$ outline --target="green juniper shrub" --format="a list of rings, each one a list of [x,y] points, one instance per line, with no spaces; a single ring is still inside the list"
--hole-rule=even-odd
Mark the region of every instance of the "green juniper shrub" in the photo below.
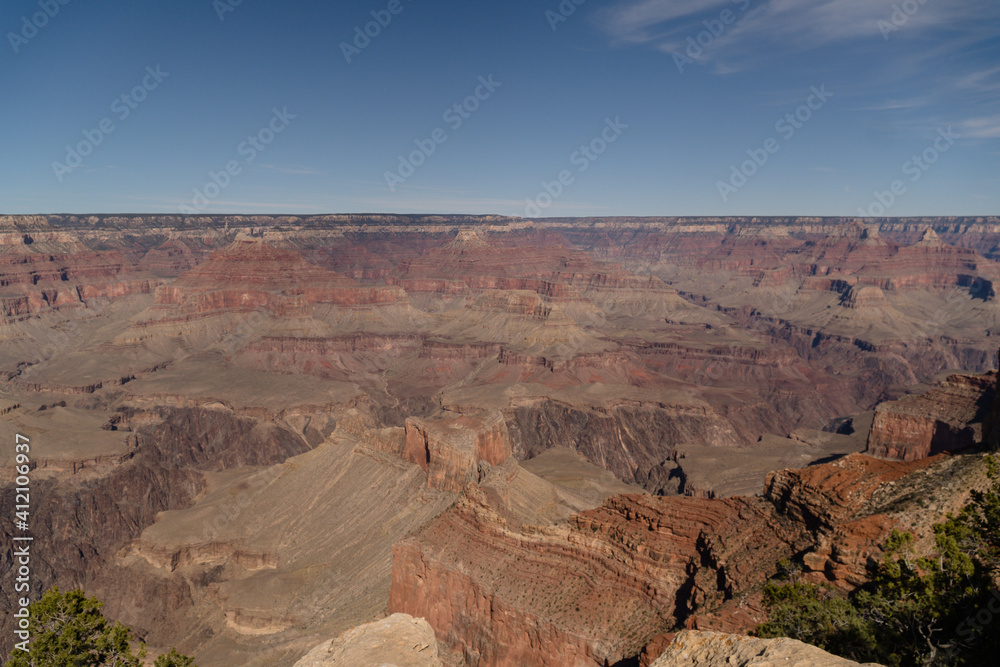
[[[846,598],[828,586],[798,582],[796,568],[785,560],[777,564],[778,575],[764,586],[764,601],[770,620],[758,626],[756,633],[762,637],[789,636],[859,662],[879,662],[890,666],[913,665],[989,665],[1000,652],[1000,594],[995,583],[1000,579],[1000,469],[994,457],[987,457],[988,475],[993,485],[985,492],[972,492],[969,504],[956,516],[948,515],[946,521],[935,526],[935,553],[918,559],[913,552],[913,535],[894,530],[886,541],[884,559],[870,570],[871,582]]]
[[[147,649],[140,643],[137,650],[133,649],[134,639],[129,628],[117,622],[111,623],[100,613],[104,603],[77,590],[62,593],[55,586],[29,606],[32,637],[27,651],[15,650],[4,667],[141,667]],[[193,659],[179,654],[174,650],[156,659],[155,667],[195,667]]]

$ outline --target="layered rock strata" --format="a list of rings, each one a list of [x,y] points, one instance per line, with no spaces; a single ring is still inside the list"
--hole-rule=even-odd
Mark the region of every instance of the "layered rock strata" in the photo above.
[[[978,376],[952,375],[939,385],[924,394],[905,397],[899,400],[881,404],[877,407],[866,450],[872,456],[907,461],[922,459],[943,452],[957,451],[974,445],[982,439],[982,422],[987,415],[995,399],[996,379],[994,373]]]
[[[710,607],[743,592],[756,576],[802,540],[796,525],[779,517],[765,501],[744,498],[721,501],[619,495],[608,500],[603,507],[576,515],[566,527],[523,527],[497,513],[478,492],[469,491],[462,501],[411,539],[396,544],[389,610],[425,617],[454,658],[476,665],[598,665],[636,655],[647,641],[687,616],[696,607]]]

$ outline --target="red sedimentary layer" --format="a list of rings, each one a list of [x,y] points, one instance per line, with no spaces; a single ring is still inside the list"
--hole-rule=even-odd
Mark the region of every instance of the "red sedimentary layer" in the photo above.
[[[576,299],[584,289],[648,289],[662,285],[657,279],[646,276],[635,276],[616,265],[596,262],[587,254],[558,245],[537,243],[530,245],[496,245],[483,238],[460,234],[456,240],[399,265],[400,274],[389,282],[401,285],[408,291],[437,291],[445,293],[458,293],[465,289],[510,291],[515,290],[533,291],[549,299]]]
[[[860,454],[851,454],[831,463],[800,469],[790,469],[769,473],[765,483],[765,495],[782,514],[816,532],[832,531],[854,519],[862,506],[880,485],[897,480],[932,463],[932,459],[910,462],[885,461]]]
[[[156,282],[144,276],[118,251],[84,251],[56,254],[30,252],[25,250],[0,254],[0,316],[19,319],[50,309],[83,307],[87,301],[99,298],[116,298],[137,294],[150,293]]]
[[[472,310],[487,312],[508,313],[534,319],[543,320],[548,317],[552,309],[538,294],[532,294],[521,291],[508,292],[492,290],[477,297],[471,306]]]
[[[278,316],[306,315],[316,305],[353,306],[387,304],[405,301],[405,295],[399,288],[383,286],[364,286],[351,279],[310,263],[295,251],[271,246],[261,241],[238,241],[225,249],[212,253],[209,259],[185,273],[172,283],[157,290],[156,299],[158,310],[170,312],[169,321],[179,320],[172,307],[180,306],[181,320],[194,316],[222,311],[267,311]]]
[[[908,461],[922,459],[944,451],[955,451],[973,445],[981,436],[981,429],[975,422],[980,421],[987,406],[991,405],[996,380],[993,373],[976,376],[952,375],[937,387],[922,395],[905,397],[899,400],[881,404],[877,407],[866,450],[872,456]]]
[[[763,619],[758,589],[773,572],[776,561],[804,552],[805,578],[850,588],[864,582],[868,564],[897,520],[869,509],[876,494],[937,461],[891,462],[855,454],[828,464],[770,474],[764,498],[711,499],[625,495],[610,497],[602,507],[575,515],[566,526],[540,527],[524,525],[470,486],[461,502],[395,549],[389,609],[427,618],[442,645],[471,665],[604,665],[635,656],[646,646],[646,662],[662,648],[665,632],[678,625],[744,632]]]
[[[667,385],[666,381],[652,373],[633,353],[615,350],[595,353],[579,354],[567,359],[555,359],[540,355],[530,355],[513,352],[506,348],[501,348],[497,356],[498,367],[479,376],[484,381],[498,383],[528,382],[554,388],[559,388],[594,383],[616,384],[638,386]]]
[[[823,236],[814,240],[803,240],[801,233],[793,237],[769,237],[766,230],[744,235],[736,234],[721,236],[705,235],[699,247],[688,247],[684,254],[667,242],[659,258],[696,270],[734,272],[753,277],[755,287],[781,286],[799,279],[806,288],[841,290],[848,285],[874,286],[887,290],[909,291],[930,288],[970,287],[978,281],[984,293],[990,291],[993,279],[998,277],[995,265],[985,260],[972,250],[942,243],[932,229],[926,228],[921,239],[909,245],[883,240],[873,228],[866,228],[861,222],[843,226],[837,234]]]
[[[815,547],[802,558],[807,577],[815,581],[830,581],[848,590],[866,581],[868,564],[880,551],[880,547],[891,530],[897,526],[896,520],[885,513],[873,513],[866,509],[876,492],[934,464],[938,459],[933,458],[904,462],[886,461],[859,454],[852,454],[829,464],[771,473],[766,480],[765,496],[781,514],[807,527],[818,538]]]
[[[448,491],[461,491],[470,483],[480,481],[480,462],[494,466],[502,464],[510,458],[511,454],[506,424],[499,412],[477,416],[459,415],[428,419],[413,417],[407,418],[403,438],[385,438],[374,441],[372,446],[421,466],[427,473],[427,483],[429,487]]]
[[[626,495],[610,498],[603,507],[576,515],[569,526],[554,528],[515,527],[485,504],[484,498],[472,493],[415,537],[396,545],[389,609],[427,618],[441,641],[455,652],[463,652],[472,665],[601,665],[638,654],[648,640],[673,625],[695,607],[716,604],[744,590],[801,538],[795,525],[780,518],[766,502],[756,499],[703,500]]]
[[[148,250],[137,263],[140,267],[156,276],[174,278],[191,269],[207,258],[210,253],[218,249],[219,239],[205,239],[194,236],[192,237],[170,239],[155,247]]]
[[[266,336],[248,343],[233,358],[241,367],[276,372],[298,372],[348,382],[374,382],[377,376],[396,364],[406,364],[407,371],[390,380],[395,395],[426,395],[430,386],[437,387],[457,379],[481,360],[497,356],[502,348],[499,344],[479,343],[452,343],[448,341],[427,339],[415,334],[392,335],[368,333],[359,333],[345,336]]]

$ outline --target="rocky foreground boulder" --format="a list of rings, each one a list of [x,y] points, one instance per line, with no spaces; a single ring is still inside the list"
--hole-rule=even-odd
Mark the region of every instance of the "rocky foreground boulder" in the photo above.
[[[688,630],[679,633],[664,653],[650,667],[769,667],[779,665],[793,665],[797,667],[849,667],[861,664],[850,660],[835,656],[814,646],[789,638],[763,639],[729,634]],[[864,667],[878,667],[876,663],[864,663]]]
[[[389,665],[395,667],[441,667],[442,663],[438,655],[437,644],[432,627],[423,619],[417,619],[405,614],[394,614],[386,618],[350,629],[338,637],[321,644],[296,663],[294,667],[356,667]]]
[[[296,663],[294,667],[329,667],[340,666],[363,667],[443,667],[433,630],[425,619],[398,613],[381,620],[356,627],[318,646]],[[732,634],[686,630],[678,634],[663,654],[650,667],[769,667],[777,665],[793,665],[797,667],[882,667],[874,663],[859,663],[833,655],[814,646],[789,638],[762,639]]]

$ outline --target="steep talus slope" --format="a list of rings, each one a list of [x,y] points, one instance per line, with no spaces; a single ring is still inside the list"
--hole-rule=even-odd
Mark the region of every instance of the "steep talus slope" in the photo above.
[[[362,418],[355,416],[340,424],[331,438],[313,450],[266,469],[235,471],[209,478],[207,488],[190,507],[161,514],[113,565],[119,579],[137,582],[117,599],[129,600],[150,586],[185,589],[188,602],[153,615],[151,608],[128,613],[128,620],[143,630],[154,644],[177,640],[197,651],[202,665],[244,664],[265,665],[284,663],[304,653],[320,637],[332,635],[372,618],[383,608],[388,595],[392,544],[417,526],[425,524],[451,503],[455,494],[428,488],[423,470],[364,445]]]
[[[115,617],[127,617],[126,609],[141,610],[153,619],[162,617],[164,610],[186,597],[174,590],[168,595],[142,596],[123,595],[122,578],[112,573],[115,552],[153,522],[158,512],[185,506],[199,493],[205,472],[249,465],[271,465],[306,449],[308,445],[290,430],[248,418],[239,418],[222,409],[163,409],[159,413],[161,421],[142,427],[132,436],[133,448],[126,457],[107,463],[90,466],[78,475],[68,471],[34,475],[32,494],[36,499],[31,517],[31,534],[37,543],[45,545],[43,556],[32,564],[32,595],[40,595],[43,589],[56,584],[64,588],[81,586],[100,594]],[[11,591],[14,571],[9,549],[4,554],[4,588]],[[4,493],[0,499],[0,509],[13,515],[14,493]],[[3,526],[3,540],[10,544],[12,527]]]

